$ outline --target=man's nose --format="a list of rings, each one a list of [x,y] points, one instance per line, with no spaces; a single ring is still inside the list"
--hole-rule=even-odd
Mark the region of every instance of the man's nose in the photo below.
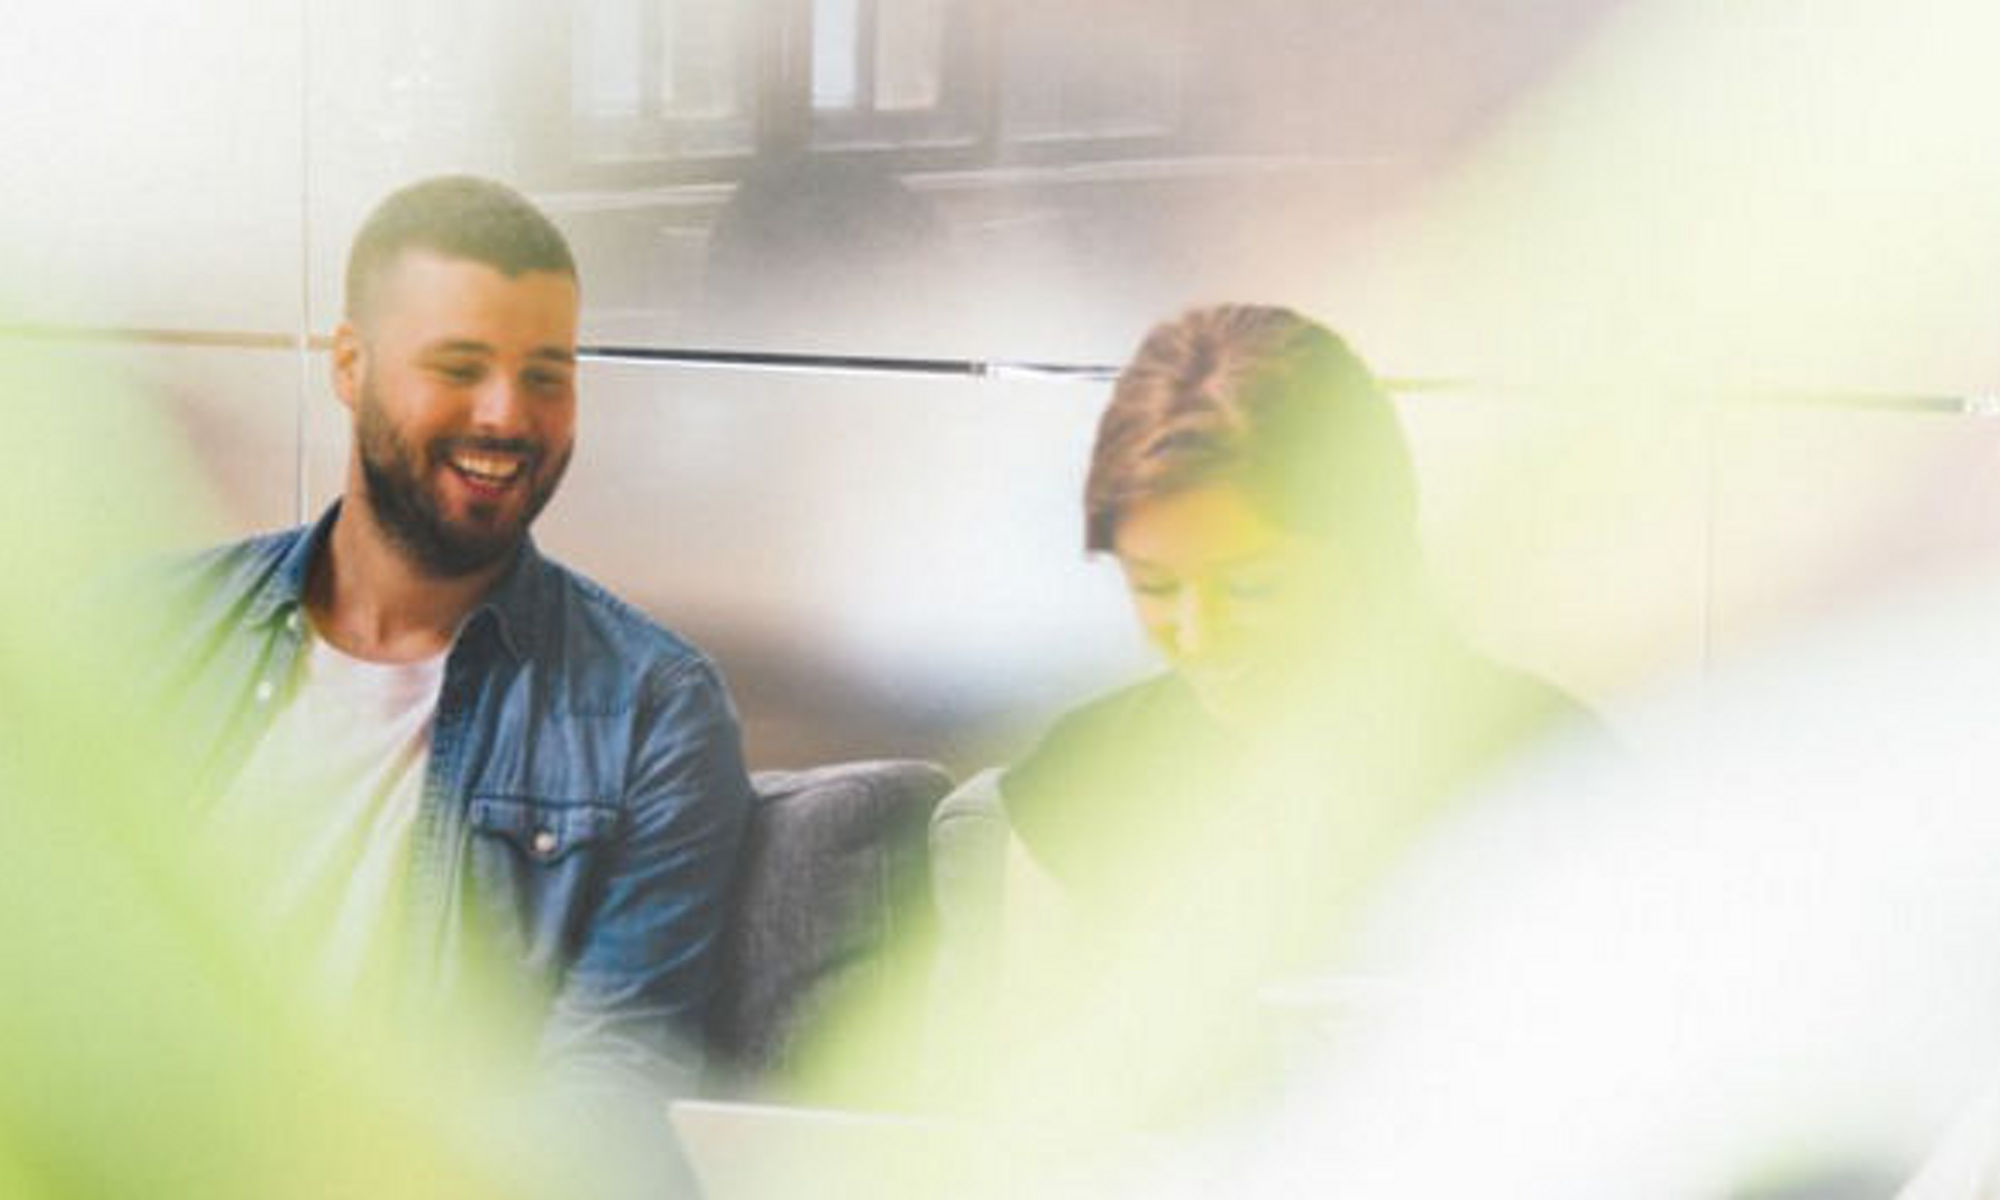
[[[471,415],[472,426],[481,431],[510,436],[523,432],[526,422],[526,398],[519,383],[504,373],[494,372],[474,393]]]

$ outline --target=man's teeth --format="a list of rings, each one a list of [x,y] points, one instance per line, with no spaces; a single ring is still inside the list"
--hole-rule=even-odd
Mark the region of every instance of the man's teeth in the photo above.
[[[522,460],[505,456],[461,452],[451,455],[450,462],[453,467],[479,481],[498,484],[508,482],[521,472],[524,465]]]

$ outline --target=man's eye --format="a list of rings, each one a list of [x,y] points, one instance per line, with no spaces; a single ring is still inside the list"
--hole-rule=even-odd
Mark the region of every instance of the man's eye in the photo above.
[[[526,373],[523,377],[524,384],[531,390],[542,393],[555,393],[567,389],[570,383],[569,377],[560,373],[535,371]]]
[[[446,363],[434,365],[433,372],[448,382],[462,385],[477,382],[483,373],[481,368],[475,364]]]
[[[1136,595],[1149,598],[1164,598],[1172,595],[1177,589],[1177,584],[1169,580],[1155,580],[1133,579],[1128,582],[1129,589]]]

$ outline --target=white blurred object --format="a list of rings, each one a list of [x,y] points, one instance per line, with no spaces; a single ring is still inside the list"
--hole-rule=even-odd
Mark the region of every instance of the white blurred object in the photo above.
[[[2000,1060],[2000,746],[1991,733],[2000,705],[2000,585],[1991,580],[1822,628],[1631,714],[1659,754],[1635,765],[1554,761],[1466,810],[1388,890],[1359,967],[1408,981],[1406,1000],[1304,1077],[1266,1123],[1173,1165],[1162,1186],[1227,1174],[1233,1195],[1385,1197],[1711,1197],[1802,1181],[1907,1172]],[[1942,1179],[1988,1169],[1954,1156],[1933,1167]],[[1975,1113],[1991,1148],[2000,1125]]]
[[[1956,1122],[1916,1177],[1898,1195],[1897,1200],[1987,1200],[2000,1194],[2000,1088],[1986,1093]]]

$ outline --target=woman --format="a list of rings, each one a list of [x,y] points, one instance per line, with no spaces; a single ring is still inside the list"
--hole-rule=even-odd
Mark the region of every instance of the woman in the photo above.
[[[1411,460],[1389,400],[1345,342],[1325,328],[1284,308],[1230,305],[1193,310],[1152,330],[1119,378],[1097,433],[1085,495],[1085,547],[1118,561],[1140,624],[1169,670],[1068,713],[1000,783],[1008,815],[1034,860],[1089,906],[1147,904],[1147,889],[1229,866],[1217,849],[1248,845],[1250,870],[1268,842],[1290,857],[1322,903],[1347,894],[1356,881],[1328,875],[1335,865],[1367,873],[1432,810],[1530,737],[1578,710],[1549,687],[1478,656],[1457,639],[1424,599]]]
[[[1117,560],[1141,626],[1168,669],[1063,715],[1028,756],[999,776],[999,798],[1014,835],[1006,857],[1001,930],[979,942],[1006,947],[998,959],[948,958],[942,986],[998,1030],[973,1075],[1016,1110],[1122,1121],[1206,1109],[1289,1035],[1273,987],[1318,974],[1356,898],[1441,807],[1527,737],[1578,711],[1550,688],[1472,653],[1424,601],[1410,459],[1390,401],[1342,340],[1284,308],[1230,305],[1195,310],[1153,329],[1119,378],[1098,430],[1085,495],[1085,546]],[[944,882],[963,869],[942,862]]]

